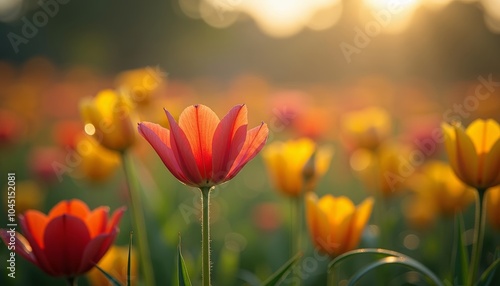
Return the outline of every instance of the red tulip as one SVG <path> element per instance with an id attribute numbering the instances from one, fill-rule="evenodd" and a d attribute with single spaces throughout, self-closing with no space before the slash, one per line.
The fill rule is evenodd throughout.
<path id="1" fill-rule="evenodd" d="M 243 105 L 238 105 L 232 108 L 222 120 L 209 108 L 203 105 L 195 105 L 187 108 L 182 112 L 177 123 L 169 112 L 165 110 L 170 126 L 170 130 L 153 123 L 145 122 L 140 123 L 138 127 L 140 134 L 150 143 L 170 172 L 180 181 L 190 186 L 197 187 L 212 187 L 232 179 L 243 167 L 249 161 L 264 147 L 268 134 L 268 129 L 265 122 L 247 132 L 247 107 Z"/>
<path id="2" fill-rule="evenodd" d="M 112 244 L 119 230 L 117 226 L 125 209 L 121 208 L 115 211 L 110 219 L 108 216 L 109 209 L 105 207 L 99 207 L 91 212 L 84 202 L 76 200 L 63 201 L 54 206 L 47 216 L 37 210 L 28 210 L 25 214 L 20 216 L 19 220 L 24 236 L 11 229 L 0 229 L 0 236 L 11 251 L 15 245 L 15 252 L 32 263 L 51 276 L 72 278 L 83 274 L 93 268 L 105 254 Z"/>

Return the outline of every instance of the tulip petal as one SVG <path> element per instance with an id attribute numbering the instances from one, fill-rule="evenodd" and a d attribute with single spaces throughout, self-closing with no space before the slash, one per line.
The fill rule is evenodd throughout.
<path id="1" fill-rule="evenodd" d="M 159 156 L 162 161 L 169 171 L 180 181 L 185 183 L 189 182 L 187 178 L 183 174 L 175 155 L 174 154 L 170 142 L 170 131 L 167 129 L 160 126 L 160 125 L 148 122 L 143 122 L 138 125 L 139 133 L 147 140 Z"/>
<path id="2" fill-rule="evenodd" d="M 45 228 L 49 220 L 47 216 L 39 211 L 33 210 L 29 210 L 25 212 L 24 217 L 26 229 L 23 229 L 24 234 L 25 233 L 29 232 L 33 238 L 35 243 L 41 247 L 39 248 L 44 248 L 44 242 L 43 240 Z"/>
<path id="3" fill-rule="evenodd" d="M 87 217 L 85 221 L 85 225 L 86 223 L 91 238 L 93 238 L 101 233 L 105 232 L 107 227 L 107 219 L 109 211 L 109 207 L 103 207 L 101 206 L 91 212 Z"/>
<path id="4" fill-rule="evenodd" d="M 485 120 L 480 119 L 476 119 L 468 126 L 465 132 L 473 142 L 476 150 L 478 154 L 487 153 L 492 147 L 500 138 L 500 127 L 497 122 L 491 119 Z"/>
<path id="5" fill-rule="evenodd" d="M 346 247 L 345 252 L 354 249 L 359 243 L 360 238 L 363 231 L 371 215 L 372 210 L 374 202 L 373 198 L 367 198 L 359 206 L 358 205 L 351 223 L 351 227 L 350 231 L 349 238 L 346 242 Z"/>
<path id="6" fill-rule="evenodd" d="M 63 215 L 56 217 L 51 221 L 47 225 L 44 237 L 45 247 L 44 251 L 48 261 L 57 274 L 69 277 L 79 275 L 78 270 L 86 247 L 90 240 L 90 234 L 84 222 L 79 218 L 72 215 L 64 214 Z"/>
<path id="7" fill-rule="evenodd" d="M 201 174 L 202 178 L 212 178 L 212 142 L 216 128 L 220 121 L 218 117 L 211 109 L 203 105 L 200 104 L 188 107 L 179 115 L 179 126 L 184 132 L 188 141 L 189 141 L 198 169 Z"/>
<path id="8" fill-rule="evenodd" d="M 475 186 L 479 183 L 478 153 L 471 139 L 465 132 L 462 128 L 455 127 L 456 144 L 457 158 L 457 162 L 462 174 L 466 180 L 464 181 L 470 185 Z"/>
<path id="9" fill-rule="evenodd" d="M 80 266 L 79 265 L 77 273 L 84 273 L 88 271 L 94 267 L 100 260 L 110 248 L 117 235 L 117 228 L 114 228 L 112 231 L 106 234 L 101 234 L 92 239 L 87 245 L 83 251 L 83 255 Z"/>
<path id="10" fill-rule="evenodd" d="M 328 235 L 332 236 L 331 240 L 336 244 L 338 244 L 341 252 L 346 246 L 346 239 L 348 239 L 348 232 L 351 221 L 355 211 L 355 207 L 351 200 L 343 196 L 336 198 L 331 195 L 326 195 L 319 200 L 318 207 L 321 211 L 327 215 L 329 228 L 327 229 L 332 229 Z"/>
<path id="11" fill-rule="evenodd" d="M 465 180 L 465 178 L 461 170 L 458 165 L 458 160 L 457 156 L 458 156 L 456 148 L 456 138 L 454 129 L 455 128 L 450 125 L 444 122 L 441 126 L 444 134 L 445 140 L 446 149 L 450 163 L 451 166 L 455 172 L 457 176 L 463 180 Z"/>
<path id="12" fill-rule="evenodd" d="M 90 212 L 88 207 L 83 201 L 76 199 L 68 200 L 62 201 L 52 208 L 48 215 L 49 220 L 53 219 L 58 216 L 60 216 L 64 214 L 69 215 L 80 218 L 81 220 L 85 220 Z"/>
<path id="13" fill-rule="evenodd" d="M 109 221 L 106 228 L 106 232 L 108 233 L 114 230 L 118 225 L 126 209 L 125 207 L 122 207 L 118 209 L 112 214 L 112 216 Z"/>
<path id="14" fill-rule="evenodd" d="M 49 263 L 44 251 L 41 247 L 37 242 L 30 231 L 30 228 L 23 214 L 19 218 L 19 222 L 22 229 L 25 237 L 28 242 L 35 257 L 36 257 L 37 265 L 40 269 L 49 274 L 54 276 L 59 275 L 52 267 Z M 41 245 L 44 245 L 43 238 Z"/>
<path id="15" fill-rule="evenodd" d="M 287 195 L 297 195 L 297 192 L 291 191 L 296 189 L 298 186 L 296 185 L 291 188 L 288 187 L 290 182 L 289 178 L 293 176 L 289 174 L 286 162 L 284 156 L 285 156 L 284 152 L 285 144 L 281 142 L 274 142 L 263 149 L 262 154 L 269 171 L 277 189 L 283 192 Z"/>
<path id="16" fill-rule="evenodd" d="M 244 145 L 247 134 L 247 127 L 248 123 L 247 116 L 247 109 L 246 105 L 237 105 L 231 109 L 227 115 L 223 118 L 217 126 L 213 139 L 213 165 L 213 180 L 216 182 L 220 181 L 225 177 L 226 177 L 234 162 Z"/>
<path id="17" fill-rule="evenodd" d="M 15 232 L 15 240 L 13 245 L 15 248 L 15 253 L 20 255 L 27 260 L 32 263 L 38 266 L 37 260 L 28 241 L 27 240 L 24 236 L 17 232 Z M 0 237 L 4 242 L 6 245 L 10 246 L 10 242 L 11 236 L 7 229 L 0 229 Z M 11 249 L 10 247 L 8 248 Z"/>
<path id="18" fill-rule="evenodd" d="M 485 156 L 484 169 L 484 177 L 483 183 L 485 184 L 484 187 L 492 187 L 500 184 L 500 140 L 497 140 L 495 144 L 491 148 L 488 153 L 483 156 Z"/>
<path id="19" fill-rule="evenodd" d="M 242 169 L 244 165 L 257 155 L 257 154 L 264 146 L 267 139 L 269 130 L 266 124 L 262 123 L 261 125 L 252 129 L 248 131 L 244 144 L 239 154 L 224 181 L 227 181 L 231 179 Z"/>
<path id="20" fill-rule="evenodd" d="M 202 182 L 202 178 L 198 168 L 196 160 L 192 151 L 191 145 L 186 136 L 184 132 L 179 126 L 170 113 L 166 110 L 165 110 L 171 129 L 170 143 L 174 154 L 181 169 L 184 175 L 187 179 L 186 184 L 196 186 L 206 182 Z"/>

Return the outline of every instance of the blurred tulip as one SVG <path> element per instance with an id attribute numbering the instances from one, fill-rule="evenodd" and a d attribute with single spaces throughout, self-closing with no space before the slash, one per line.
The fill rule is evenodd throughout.
<path id="1" fill-rule="evenodd" d="M 76 151 L 81 158 L 81 162 L 78 166 L 77 171 L 78 169 L 77 177 L 88 179 L 91 181 L 102 181 L 110 177 L 120 165 L 120 157 L 118 153 L 102 147 L 93 137 L 84 135 L 83 134 L 79 136 L 76 146 Z"/>
<path id="2" fill-rule="evenodd" d="M 300 195 L 304 190 L 306 186 L 305 179 L 311 184 L 307 186 L 309 190 L 313 189 L 318 179 L 325 174 L 329 167 L 333 152 L 330 147 L 323 147 L 317 148 L 315 143 L 311 140 L 306 138 L 296 140 L 292 140 L 285 142 L 274 142 L 265 148 L 262 154 L 272 179 L 278 191 L 286 195 L 295 197 Z M 305 174 L 307 178 L 304 178 Z"/>
<path id="3" fill-rule="evenodd" d="M 22 131 L 22 123 L 20 118 L 14 113 L 8 110 L 4 110 L 0 109 L 0 146 L 15 143 L 19 138 Z"/>
<path id="4" fill-rule="evenodd" d="M 35 210 L 30 210 L 18 217 L 24 236 L 11 230 L 1 229 L 0 235 L 5 244 L 9 245 L 15 235 L 15 249 L 16 253 L 35 265 L 50 276 L 63 277 L 72 280 L 93 268 L 95 263 L 98 263 L 112 244 L 119 230 L 117 226 L 124 212 L 124 208 L 120 208 L 113 213 L 112 217 L 108 218 L 109 209 L 105 207 L 99 207 L 91 212 L 84 202 L 76 200 L 62 201 L 52 208 L 48 215 Z"/>
<path id="5" fill-rule="evenodd" d="M 253 208 L 252 215 L 254 223 L 258 228 L 260 230 L 266 232 L 271 232 L 275 230 L 279 227 L 282 220 L 278 207 L 272 203 L 262 203 L 257 205 Z"/>
<path id="6" fill-rule="evenodd" d="M 391 134 L 391 123 L 389 115 L 385 110 L 375 107 L 371 107 L 348 113 L 341 120 L 341 133 L 348 146 L 352 148 L 365 148 L 371 150 L 376 149 L 380 144 L 384 140 Z"/>
<path id="7" fill-rule="evenodd" d="M 487 211 L 489 219 L 489 221 L 492 227 L 498 230 L 500 230 L 500 186 L 496 186 L 496 187 L 491 188 L 488 192 L 486 200 L 487 206 Z"/>
<path id="8" fill-rule="evenodd" d="M 78 140 L 78 138 L 83 131 L 83 124 L 79 121 L 72 121 L 66 120 L 68 121 L 62 121 L 57 123 L 54 127 L 53 132 L 53 136 L 54 140 L 60 147 L 64 148 L 68 148 L 75 151 Z"/>
<path id="9" fill-rule="evenodd" d="M 451 124 L 443 123 L 442 126 L 444 132 L 446 147 L 450 164 L 457 176 L 465 183 L 473 187 L 484 191 L 486 189 L 500 184 L 500 126 L 495 120 L 491 119 L 486 120 L 478 119 L 474 121 L 464 130 L 460 124 Z"/>
<path id="10" fill-rule="evenodd" d="M 168 169 L 178 180 L 187 185 L 195 187 L 212 187 L 230 180 L 264 147 L 268 134 L 267 124 L 263 123 L 259 126 L 247 131 L 247 105 L 236 105 L 221 121 L 211 109 L 203 105 L 195 105 L 187 108 L 182 112 L 177 123 L 169 112 L 165 109 L 170 125 L 170 130 L 153 123 L 145 122 L 140 123 L 138 127 L 140 133 L 152 146 Z"/>
<path id="11" fill-rule="evenodd" d="M 123 94 L 110 90 L 102 90 L 94 99 L 86 98 L 81 101 L 80 107 L 82 116 L 85 123 L 85 129 L 86 133 L 95 137 L 100 144 L 109 149 L 117 151 L 123 151 L 133 145 L 136 138 L 135 123 L 133 120 L 134 114 L 133 106 L 128 97 Z"/>
<path id="12" fill-rule="evenodd" d="M 351 154 L 350 163 L 352 168 L 357 174 L 370 192 L 374 194 L 380 193 L 384 198 L 388 198 L 394 196 L 404 189 L 403 186 L 407 177 L 415 171 L 415 166 L 410 162 L 405 159 L 409 151 L 407 146 L 398 143 L 390 142 L 386 142 L 381 144 L 376 152 L 365 149 L 358 149 Z"/>
<path id="13" fill-rule="evenodd" d="M 361 235 L 370 217 L 374 201 L 372 198 L 366 198 L 360 205 L 355 206 L 351 200 L 346 197 L 335 197 L 331 195 L 325 195 L 319 200 L 315 193 L 309 192 L 306 195 L 306 209 L 307 221 L 311 237 L 314 244 L 318 249 L 334 257 L 356 248 L 359 243 Z"/>
<path id="14" fill-rule="evenodd" d="M 127 278 L 128 252 L 129 252 L 128 247 L 112 246 L 99 262 L 98 265 L 103 270 L 111 275 L 124 285 L 126 284 Z M 98 286 L 113 285 L 109 281 L 99 269 L 93 268 L 87 275 L 91 285 Z M 137 270 L 138 266 L 137 262 L 136 251 L 132 248 L 130 256 L 130 277 L 131 285 L 135 285 L 137 280 Z"/>
<path id="15" fill-rule="evenodd" d="M 438 214 L 439 216 L 437 205 L 436 207 L 436 202 L 432 200 L 432 199 L 422 195 L 413 195 L 403 206 L 404 214 L 407 220 L 412 227 L 421 230 L 427 229 L 431 227 L 434 223 Z"/>
<path id="16" fill-rule="evenodd" d="M 129 95 L 131 100 L 136 104 L 144 104 L 149 102 L 151 98 L 154 93 L 160 86 L 163 82 L 163 73 L 157 68 L 147 67 L 144 68 L 126 71 L 123 72 L 118 75 L 115 81 L 115 85 L 120 89 L 124 89 Z"/>
<path id="17" fill-rule="evenodd" d="M 38 179 L 44 182 L 50 183 L 54 182 L 59 179 L 59 175 L 54 167 L 54 162 L 65 162 L 64 153 L 65 152 L 55 147 L 35 147 L 31 152 L 28 158 L 28 165 L 36 177 Z"/>
<path id="18" fill-rule="evenodd" d="M 431 161 L 425 164 L 420 173 L 410 180 L 409 187 L 419 195 L 435 202 L 439 213 L 450 216 L 457 212 L 462 211 L 471 203 L 474 201 L 474 191 L 458 179 L 449 165 L 439 161 Z"/>

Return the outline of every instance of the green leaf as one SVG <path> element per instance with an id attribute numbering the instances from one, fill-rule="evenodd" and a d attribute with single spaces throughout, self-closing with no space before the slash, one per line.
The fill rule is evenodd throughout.
<path id="1" fill-rule="evenodd" d="M 464 229 L 464 223 L 462 213 L 460 213 L 455 216 L 455 223 L 454 246 L 452 256 L 452 280 L 454 285 L 465 285 L 467 282 L 469 273 L 468 260 L 469 262 L 467 249 L 465 244 Z"/>
<path id="2" fill-rule="evenodd" d="M 484 272 L 481 276 L 478 285 L 482 286 L 486 286 L 490 285 L 491 282 L 495 275 L 496 271 L 499 267 L 500 263 L 500 249 L 497 249 L 495 253 L 495 260 Z"/>
<path id="3" fill-rule="evenodd" d="M 289 260 L 279 269 L 270 277 L 265 281 L 262 284 L 262 286 L 272 286 L 279 285 L 286 276 L 288 275 L 289 271 L 294 264 L 301 258 L 302 254 L 298 253 L 293 257 Z"/>
<path id="4" fill-rule="evenodd" d="M 103 273 L 112 285 L 117 286 L 121 286 L 120 282 L 115 278 L 111 275 L 105 271 L 97 265 L 94 266 Z"/>
<path id="5" fill-rule="evenodd" d="M 382 266 L 390 264 L 398 264 L 419 272 L 434 282 L 434 285 L 443 286 L 442 282 L 427 268 L 419 262 L 413 259 L 403 255 L 401 256 L 391 256 L 380 259 L 374 262 L 369 264 L 354 274 L 350 280 L 348 286 L 354 285 L 365 275 L 370 271 Z"/>
<path id="6" fill-rule="evenodd" d="M 181 286 L 192 286 L 189 276 L 183 257 L 181 253 L 181 237 L 179 233 L 178 253 L 178 285 Z"/>

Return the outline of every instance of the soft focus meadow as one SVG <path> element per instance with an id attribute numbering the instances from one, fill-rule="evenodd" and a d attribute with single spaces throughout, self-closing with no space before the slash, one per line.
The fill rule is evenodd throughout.
<path id="1" fill-rule="evenodd" d="M 58 39 L 71 48 L 56 55 L 59 48 L 43 44 L 38 51 L 34 45 L 65 33 L 60 21 L 70 16 L 61 13 L 79 3 L 47 2 L 48 26 L 28 43 L 9 35 L 2 41 L 26 52 L 2 53 L 0 60 L 0 239 L 0 285 L 424 285 L 500 285 L 500 97 L 498 42 L 498 5 L 493 1 L 479 1 L 483 15 L 470 22 L 481 24 L 483 34 L 466 46 L 467 38 L 434 49 L 425 44 L 424 55 L 436 50 L 430 60 L 419 63 L 418 47 L 412 52 L 393 44 L 400 40 L 412 46 L 411 15 L 466 4 L 448 1 L 407 1 L 395 19 L 378 1 L 312 1 L 310 6 L 256 1 L 177 1 L 173 10 L 181 20 L 169 20 L 178 24 L 201 18 L 195 26 L 182 27 L 195 32 L 183 38 L 168 28 L 166 34 L 179 41 L 166 45 L 166 59 L 151 60 L 160 48 L 137 47 L 143 42 L 114 34 L 104 41 L 98 27 L 78 40 Z M 264 42 L 256 50 L 272 50 L 278 61 L 265 52 L 260 59 L 234 43 L 237 26 L 247 19 L 252 18 L 259 30 L 241 30 Z M 0 25 L 0 31 L 23 27 L 22 15 L 31 15 L 25 7 L 14 16 L 14 6 L 0 6 L 1 22 L 19 24 Z M 336 32 L 349 42 L 336 42 L 329 61 L 320 38 Z M 392 19 L 388 30 L 370 35 L 367 11 L 372 11 L 380 29 L 387 28 L 379 17 Z M 207 45 L 215 34 L 214 45 L 226 44 L 237 52 L 212 51 L 210 46 L 198 54 L 194 48 Z M 354 13 L 362 2 L 366 7 L 359 13 L 369 38 L 352 23 Z M 131 50 L 117 47 L 125 38 L 139 53 L 127 58 Z M 378 62 L 379 56 L 399 49 L 407 51 L 394 54 L 392 60 Z M 481 64 L 454 60 L 482 55 Z M 156 30 L 148 26 L 143 37 L 148 40 Z M 14 207 L 16 235 L 9 225 Z M 309 51 L 312 61 L 302 59 L 301 49 Z M 15 269 L 9 261 L 15 248 Z M 310 48 L 300 44 L 308 41 L 318 49 Z M 185 64 L 181 62 L 195 53 L 196 57 Z"/>

